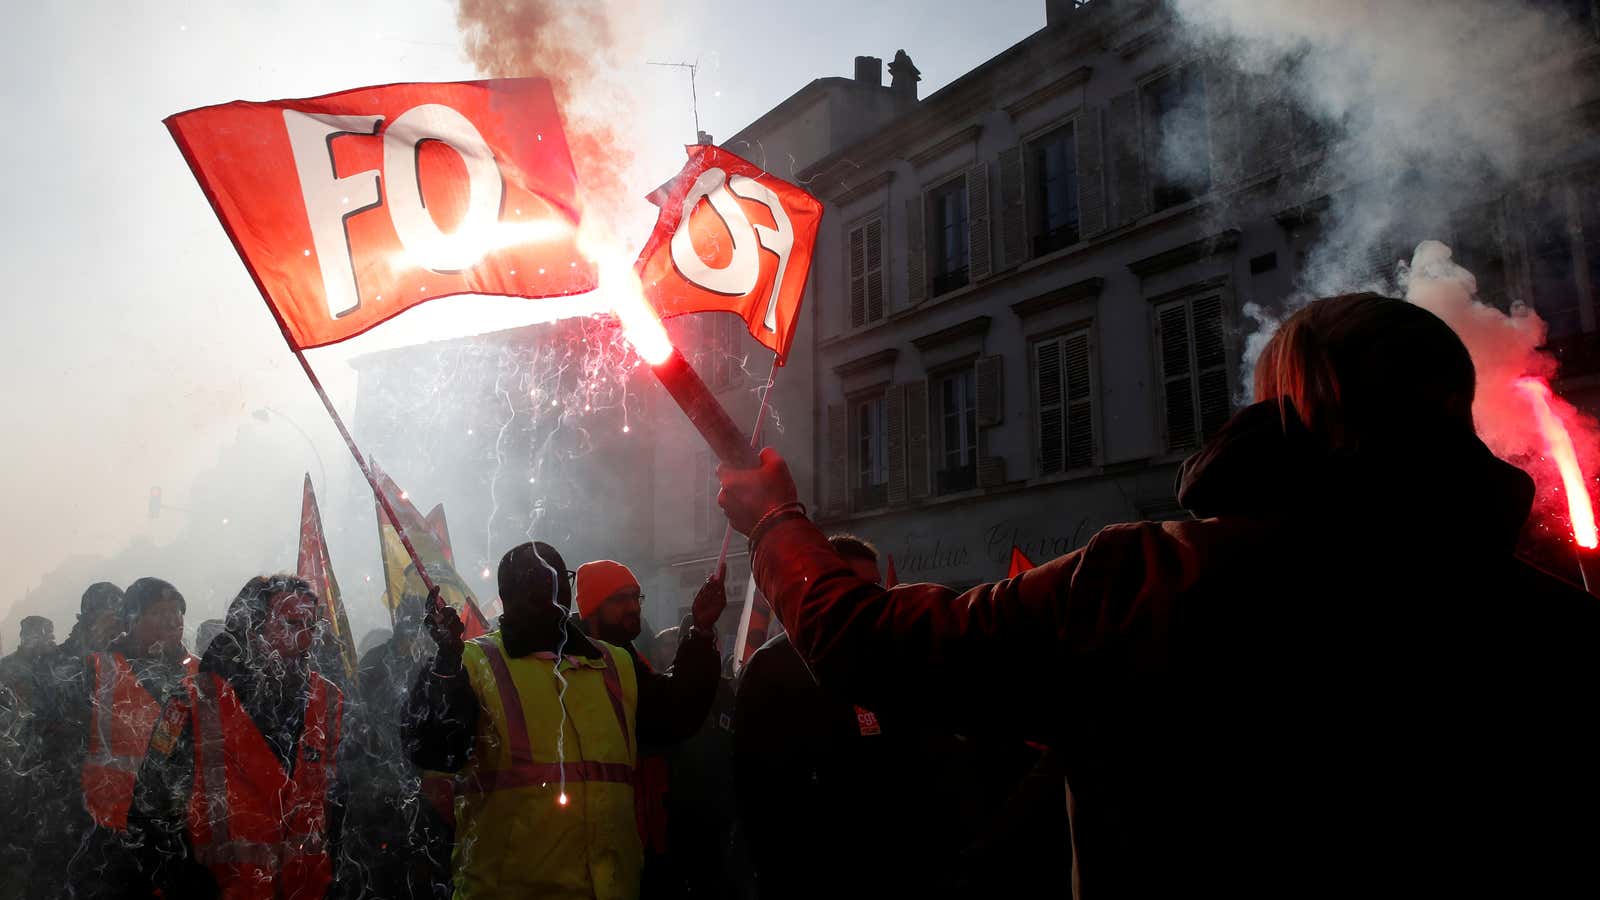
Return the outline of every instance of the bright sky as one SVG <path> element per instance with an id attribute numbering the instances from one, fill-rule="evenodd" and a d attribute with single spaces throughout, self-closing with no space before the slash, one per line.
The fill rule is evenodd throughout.
<path id="1" fill-rule="evenodd" d="M 292 530 L 301 472 L 325 465 L 336 487 L 356 472 L 159 120 L 175 111 L 229 100 L 298 97 L 384 82 L 468 79 L 476 75 L 460 48 L 452 3 L 435 0 L 344 2 L 279 0 L 266 3 L 116 3 L 24 4 L 9 10 L 0 55 L 13 136 L 0 147 L 6 180 L 0 330 L 7 348 L 0 360 L 10 434 L 4 459 L 7 564 L 0 571 L 0 614 L 7 651 L 16 643 L 11 606 L 69 557 L 113 555 L 134 541 L 150 543 L 151 566 L 170 558 L 177 573 L 195 535 L 234 527 L 241 535 Z M 936 0 L 863 3 L 823 0 L 800 4 L 700 0 L 670 5 L 671 25 L 629 14 L 623 23 L 646 59 L 698 61 L 701 123 L 718 138 L 730 135 L 818 75 L 850 76 L 855 54 L 889 57 L 904 47 L 923 71 L 923 96 L 1043 26 L 1044 0 L 981 4 Z M 467 299 L 423 307 L 357 341 L 312 355 L 347 415 L 355 381 L 344 359 L 375 348 L 482 331 L 538 318 L 525 301 Z M 642 116 L 625 130 L 641 157 L 639 195 L 675 171 L 691 134 L 687 77 L 675 70 L 646 67 L 634 60 Z M 288 534 L 270 548 L 244 541 L 231 584 L 178 586 L 191 596 L 233 589 L 257 566 L 292 567 L 292 554 L 278 560 Z M 336 489 L 323 499 L 324 516 L 357 515 L 370 530 L 370 507 L 357 510 Z M 195 509 L 148 520 L 145 503 L 151 485 L 162 485 L 166 504 Z M 59 599 L 58 637 L 70 626 L 76 594 Z M 282 420 L 251 417 L 268 405 L 304 428 L 309 442 Z M 197 474 L 217 467 L 207 497 L 192 497 Z M 336 558 L 340 570 L 374 568 L 377 562 Z M 122 583 L 149 572 L 106 572 L 99 576 Z M 240 487 L 217 497 L 216 482 Z"/>

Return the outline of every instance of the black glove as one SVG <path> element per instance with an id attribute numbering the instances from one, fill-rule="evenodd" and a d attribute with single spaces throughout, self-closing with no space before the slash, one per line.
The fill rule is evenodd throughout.
<path id="1" fill-rule="evenodd" d="M 434 587 L 429 593 L 426 626 L 437 647 L 437 659 L 439 664 L 446 664 L 454 669 L 462 656 L 464 645 L 464 625 L 455 610 L 441 600 L 438 587 Z"/>
<path id="2" fill-rule="evenodd" d="M 691 614 L 693 627 L 703 632 L 714 633 L 715 627 L 727 604 L 725 584 L 720 571 L 707 578 L 693 600 Z"/>

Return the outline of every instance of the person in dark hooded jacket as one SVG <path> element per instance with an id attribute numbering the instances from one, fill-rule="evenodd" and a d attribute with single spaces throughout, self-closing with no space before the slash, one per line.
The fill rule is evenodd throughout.
<path id="1" fill-rule="evenodd" d="M 154 890 L 167 897 L 322 897 L 332 885 L 347 797 L 346 762 L 340 759 L 343 699 L 337 687 L 317 673 L 310 660 L 319 613 L 309 583 L 290 575 L 252 577 L 229 606 L 224 631 L 213 640 L 182 692 L 166 704 L 137 779 L 127 829 L 139 869 L 133 895 L 148 896 Z"/>
<path id="2" fill-rule="evenodd" d="M 1593 699 L 1600 677 L 1600 602 L 1513 556 L 1534 495 L 1530 477 L 1492 454 L 1473 432 L 1474 367 L 1462 341 L 1434 314 L 1402 301 L 1362 293 L 1317 301 L 1290 318 L 1268 344 L 1255 372 L 1255 403 L 1241 411 L 1181 469 L 1179 497 L 1193 520 L 1109 525 L 1081 548 L 1012 579 L 959 592 L 931 584 L 881 588 L 855 575 L 801 510 L 785 463 L 769 449 L 757 470 L 721 470 L 723 509 L 750 542 L 755 578 L 821 682 L 865 707 L 944 722 L 966 733 L 1029 737 L 1059 752 L 1066 776 L 1074 892 L 1080 897 L 1593 896 L 1600 890 L 1600 771 Z"/>

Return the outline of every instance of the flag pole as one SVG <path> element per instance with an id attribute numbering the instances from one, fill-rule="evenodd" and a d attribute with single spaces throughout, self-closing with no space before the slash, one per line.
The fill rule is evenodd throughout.
<path id="1" fill-rule="evenodd" d="M 769 404 L 770 394 L 774 386 L 776 374 L 778 370 L 778 356 L 775 352 L 767 381 L 763 389 L 761 401 L 752 430 L 751 445 L 752 450 L 759 451 L 761 437 Z M 730 521 L 726 525 L 716 568 L 719 578 L 724 574 L 727 556 L 729 552 L 733 529 Z"/>
<path id="2" fill-rule="evenodd" d="M 290 347 L 372 490 L 378 503 L 393 526 L 402 545 L 411 559 L 421 580 L 428 591 L 430 605 L 440 603 L 438 588 L 426 570 L 418 553 L 386 496 L 379 486 L 371 469 L 355 443 L 352 436 L 305 356 L 303 350 L 290 341 Z M 391 620 L 395 613 L 391 608 Z M 289 334 L 285 328 L 286 339 Z"/>

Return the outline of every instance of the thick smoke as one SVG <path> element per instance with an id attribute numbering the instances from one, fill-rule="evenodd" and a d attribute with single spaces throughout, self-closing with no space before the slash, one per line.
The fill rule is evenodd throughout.
<path id="1" fill-rule="evenodd" d="M 1454 329 L 1470 351 L 1478 377 L 1473 413 L 1478 433 L 1491 450 L 1503 458 L 1517 463 L 1534 477 L 1538 488 L 1537 511 L 1542 520 L 1565 521 L 1567 513 L 1560 475 L 1552 461 L 1545 458 L 1544 440 L 1526 396 L 1514 387 L 1518 379 L 1527 376 L 1549 379 L 1556 373 L 1556 359 L 1539 348 L 1545 341 L 1546 325 L 1531 309 L 1518 304 L 1508 314 L 1477 300 L 1477 279 L 1452 259 L 1451 248 L 1437 241 L 1421 242 L 1409 264 L 1402 264 L 1398 272 L 1408 300 L 1436 314 Z M 1557 396 L 1552 400 L 1553 409 L 1571 434 L 1584 471 L 1593 473 L 1600 458 L 1600 432 L 1594 420 Z"/>
<path id="2" fill-rule="evenodd" d="M 562 0 L 460 0 L 457 19 L 469 59 L 484 74 L 492 77 L 541 76 L 551 80 L 589 209 L 608 221 L 620 217 L 630 198 L 628 173 L 636 158 L 628 141 L 630 125 L 638 120 L 639 104 L 624 75 L 625 63 L 635 62 L 629 35 L 641 33 L 640 21 L 652 7 L 636 2 L 585 3 Z"/>
<path id="3" fill-rule="evenodd" d="M 1576 46 L 1579 31 L 1562 16 L 1516 0 L 1170 0 L 1182 39 L 1207 56 L 1225 58 L 1244 76 L 1245 98 L 1255 120 L 1246 130 L 1261 128 L 1271 109 L 1294 109 L 1287 125 L 1296 143 L 1315 131 L 1327 137 L 1325 149 L 1296 180 L 1307 186 L 1307 202 L 1325 194 L 1329 205 L 1319 218 L 1317 240 L 1307 251 L 1297 294 L 1275 312 L 1280 317 L 1313 297 L 1362 290 L 1396 293 L 1396 265 L 1420 239 L 1448 236 L 1463 226 L 1462 210 L 1493 200 L 1538 166 L 1534 125 L 1564 110 L 1567 99 L 1537 86 L 1552 73 L 1538 71 Z M 1259 307 L 1250 314 L 1271 331 L 1274 311 Z M 1265 339 L 1256 339 L 1246 349 L 1258 352 Z"/>
<path id="4" fill-rule="evenodd" d="M 1562 73 L 1583 35 L 1558 3 L 1491 0 L 1168 0 L 1182 39 L 1205 58 L 1220 59 L 1238 71 L 1254 124 L 1246 127 L 1247 145 L 1275 110 L 1290 110 L 1285 123 L 1299 170 L 1291 181 L 1305 192 L 1293 202 L 1326 202 L 1315 221 L 1293 295 L 1247 302 L 1242 311 L 1257 327 L 1245 340 L 1243 384 L 1249 384 L 1258 355 L 1284 318 L 1316 297 L 1368 290 L 1405 296 L 1449 322 L 1470 350 L 1479 376 L 1474 415 L 1484 441 L 1500 456 L 1524 466 L 1539 482 L 1539 515 L 1546 521 L 1565 521 L 1564 498 L 1526 399 L 1512 386 L 1518 376 L 1555 377 L 1556 359 L 1540 350 L 1546 327 L 1513 284 L 1494 284 L 1489 303 L 1479 299 L 1477 281 L 1437 238 L 1448 238 L 1460 248 L 1495 245 L 1492 203 L 1549 168 L 1550 128 L 1560 128 L 1572 100 L 1549 86 L 1568 82 Z M 1592 420 L 1557 398 L 1557 412 L 1572 433 L 1585 471 L 1593 473 L 1600 462 L 1600 435 Z M 1467 266 L 1486 262 L 1468 253 Z"/>

